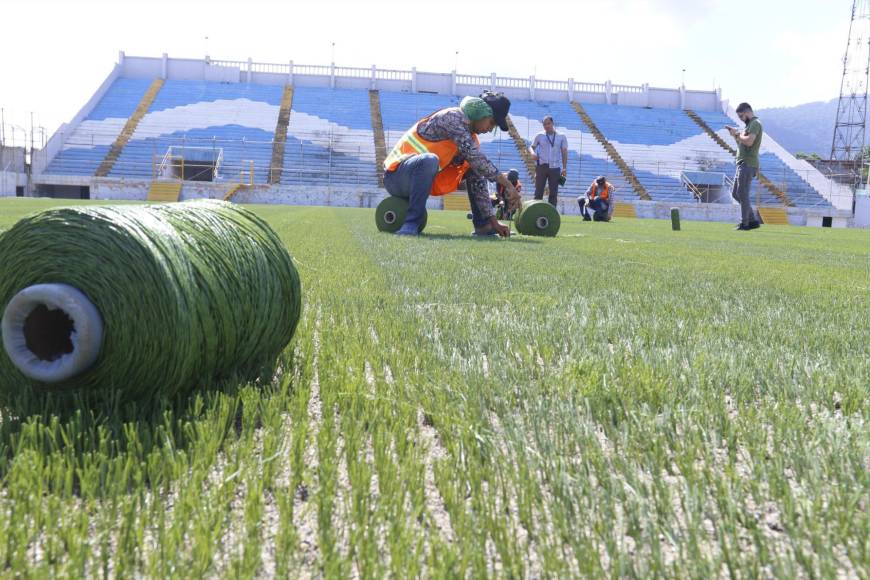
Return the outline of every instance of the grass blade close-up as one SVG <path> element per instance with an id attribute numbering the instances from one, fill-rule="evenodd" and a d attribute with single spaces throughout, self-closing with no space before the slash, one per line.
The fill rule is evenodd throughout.
<path id="1" fill-rule="evenodd" d="M 43 397 L 24 411 L 4 410 L 0 427 L 0 577 L 287 577 L 870 578 L 870 238 L 864 230 L 766 226 L 754 232 L 734 232 L 732 225 L 684 220 L 678 232 L 665 220 L 618 219 L 598 224 L 563 215 L 557 237 L 514 236 L 507 240 L 473 239 L 464 212 L 429 212 L 425 234 L 411 239 L 378 232 L 373 210 L 321 207 L 245 206 L 272 227 L 292 257 L 302 286 L 302 312 L 293 338 L 267 377 L 207 377 L 192 392 L 176 393 L 176 385 L 151 385 L 152 392 L 172 394 L 150 405 L 122 400 L 71 409 Z M 0 236 L 25 216 L 69 201 L 0 200 Z"/>

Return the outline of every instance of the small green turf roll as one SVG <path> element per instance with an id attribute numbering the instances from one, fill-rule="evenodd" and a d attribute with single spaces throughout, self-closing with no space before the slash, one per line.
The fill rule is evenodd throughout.
<path id="1" fill-rule="evenodd" d="M 0 402 L 7 404 L 28 392 L 83 393 L 94 399 L 122 396 L 122 400 L 143 400 L 183 393 L 233 375 L 250 378 L 273 365 L 294 334 L 301 312 L 301 283 L 290 256 L 275 232 L 262 219 L 237 205 L 214 200 L 167 205 L 82 207 L 49 210 L 27 217 L 0 236 L 0 310 L 3 347 L 0 351 Z"/>
<path id="2" fill-rule="evenodd" d="M 380 202 L 376 209 L 376 223 L 378 230 L 393 233 L 399 230 L 404 223 L 410 202 L 406 199 L 390 195 Z M 427 213 L 424 213 L 421 223 L 418 229 L 419 233 L 423 231 L 427 223 Z"/>
<path id="3" fill-rule="evenodd" d="M 680 223 L 680 213 L 679 208 L 671 208 L 671 212 L 672 230 L 675 231 L 680 231 L 681 228 Z"/>
<path id="4" fill-rule="evenodd" d="M 544 200 L 525 201 L 514 217 L 514 221 L 518 232 L 525 235 L 552 237 L 556 236 L 560 228 L 560 216 L 557 209 Z"/>

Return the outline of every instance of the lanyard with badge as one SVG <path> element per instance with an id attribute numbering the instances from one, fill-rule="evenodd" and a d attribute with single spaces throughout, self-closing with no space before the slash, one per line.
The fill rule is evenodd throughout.
<path id="1" fill-rule="evenodd" d="M 550 134 L 544 133 L 544 134 L 550 146 L 547 163 L 545 165 L 549 166 L 552 159 L 553 151 L 555 147 L 556 138 L 558 134 L 554 132 L 551 140 Z M 538 164 L 541 164 L 539 157 Z"/>

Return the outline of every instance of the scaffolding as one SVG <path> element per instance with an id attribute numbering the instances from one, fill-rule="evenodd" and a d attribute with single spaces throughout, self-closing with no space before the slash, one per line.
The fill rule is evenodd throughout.
<path id="1" fill-rule="evenodd" d="M 870 0 L 853 0 L 847 45 L 843 60 L 843 72 L 830 160 L 854 168 L 853 185 L 857 186 L 861 180 L 861 169 L 867 164 L 867 156 L 865 152 L 865 137 L 868 89 L 868 75 L 870 75 Z"/>

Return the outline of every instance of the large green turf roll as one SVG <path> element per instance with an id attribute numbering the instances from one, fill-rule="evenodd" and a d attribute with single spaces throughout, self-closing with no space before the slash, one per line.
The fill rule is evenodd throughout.
<path id="1" fill-rule="evenodd" d="M 272 365 L 292 338 L 301 313 L 300 279 L 287 251 L 273 230 L 260 218 L 236 205 L 212 200 L 169 205 L 84 207 L 48 210 L 23 219 L 0 236 L 0 310 L 3 347 L 0 351 L 0 402 L 7 404 L 28 391 L 82 393 L 96 399 L 120 396 L 127 401 L 185 392 L 229 376 L 251 377 Z"/>
<path id="2" fill-rule="evenodd" d="M 557 209 L 544 200 L 525 201 L 514 217 L 514 221 L 518 232 L 525 235 L 551 237 L 556 236 L 560 228 L 560 216 Z"/>
<path id="3" fill-rule="evenodd" d="M 390 195 L 380 202 L 376 209 L 376 223 L 378 230 L 393 233 L 399 230 L 404 223 L 410 202 L 406 199 Z M 424 213 L 422 220 L 418 229 L 419 233 L 424 230 L 427 222 L 427 214 Z"/>

